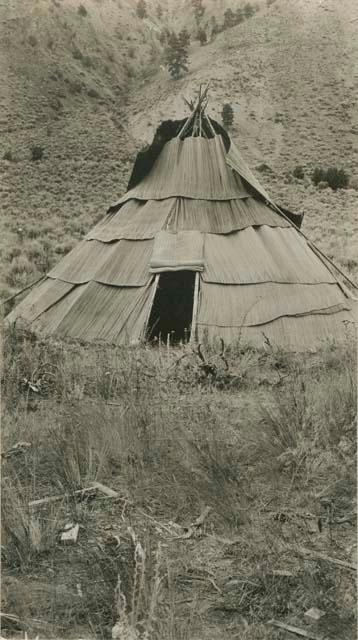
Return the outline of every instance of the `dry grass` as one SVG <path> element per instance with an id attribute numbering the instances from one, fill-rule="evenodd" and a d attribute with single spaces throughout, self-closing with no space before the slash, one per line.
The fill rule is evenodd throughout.
<path id="1" fill-rule="evenodd" d="M 243 348 L 228 353 L 230 372 L 240 369 L 240 384 L 233 388 L 201 375 L 196 356 L 188 349 L 184 352 L 138 348 L 110 350 L 37 340 L 29 333 L 12 330 L 5 335 L 5 366 L 3 374 L 3 452 L 21 440 L 32 445 L 3 460 L 3 568 L 7 612 L 18 615 L 28 631 L 42 635 L 46 624 L 45 637 L 110 637 L 112 627 L 131 638 L 187 640 L 210 633 L 212 638 L 235 637 L 240 629 L 243 638 L 267 639 L 278 635 L 265 624 L 272 617 L 303 625 L 303 612 L 312 605 L 330 612 L 329 631 L 340 625 L 347 639 L 354 638 L 351 608 L 355 595 L 351 573 L 331 564 L 303 560 L 293 552 L 297 544 L 349 561 L 355 540 L 352 515 L 355 497 L 355 368 L 351 349 L 330 347 L 310 357 L 252 352 L 246 356 Z M 76 500 L 74 490 L 87 486 L 96 479 L 119 491 L 119 500 L 99 496 Z M 66 522 L 80 523 L 78 544 L 65 548 L 58 540 Z M 66 493 L 67 497 L 46 507 L 29 509 L 28 500 Z M 208 505 L 212 509 L 197 537 L 187 528 Z M 20 383 L 25 375 L 38 389 L 37 393 Z M 33 374 L 42 370 L 42 386 Z M 343 517 L 348 517 L 346 524 L 336 524 Z M 245 362 L 249 363 L 244 377 L 242 371 Z"/>

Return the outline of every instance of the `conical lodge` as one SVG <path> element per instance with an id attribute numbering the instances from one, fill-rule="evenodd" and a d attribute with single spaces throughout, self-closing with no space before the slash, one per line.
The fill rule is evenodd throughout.
<path id="1" fill-rule="evenodd" d="M 341 341 L 345 335 L 347 326 L 354 322 L 351 293 L 338 269 L 309 242 L 300 230 L 300 217 L 278 208 L 247 166 L 238 150 L 224 129 L 205 114 L 205 91 L 187 120 L 181 121 L 166 121 L 158 128 L 151 147 L 138 155 L 126 194 L 110 207 L 106 215 L 68 255 L 57 264 L 8 316 L 10 322 L 24 320 L 42 334 L 87 341 L 103 341 L 114 344 L 131 344 L 150 339 L 192 340 L 220 337 L 228 344 L 237 340 L 260 347 L 264 340 L 288 350 L 301 351 L 315 348 L 326 339 Z"/>

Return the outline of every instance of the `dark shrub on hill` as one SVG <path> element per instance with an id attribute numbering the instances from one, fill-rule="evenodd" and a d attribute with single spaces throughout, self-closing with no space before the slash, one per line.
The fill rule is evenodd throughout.
<path id="1" fill-rule="evenodd" d="M 222 30 L 222 26 L 218 24 L 217 20 L 216 20 L 215 16 L 212 16 L 210 19 L 210 25 L 211 29 L 210 40 L 213 41 L 219 32 L 220 33 Z"/>
<path id="2" fill-rule="evenodd" d="M 75 81 L 70 82 L 68 86 L 69 92 L 69 93 L 73 95 L 82 93 L 82 85 L 80 81 L 75 80 Z"/>
<path id="3" fill-rule="evenodd" d="M 164 45 L 166 41 L 166 32 L 167 31 L 163 30 L 158 34 L 158 39 L 161 44 Z"/>
<path id="4" fill-rule="evenodd" d="M 178 37 L 179 41 L 182 46 L 187 47 L 190 45 L 190 34 L 186 27 L 185 27 L 179 32 Z"/>
<path id="5" fill-rule="evenodd" d="M 3 156 L 3 159 L 8 161 L 10 162 L 14 162 L 15 160 L 13 155 L 11 151 L 9 150 L 5 152 Z"/>
<path id="6" fill-rule="evenodd" d="M 197 35 L 197 39 L 200 43 L 201 46 L 204 46 L 207 42 L 207 36 L 205 31 L 202 27 L 200 30 L 199 28 Z"/>
<path id="7" fill-rule="evenodd" d="M 223 28 L 225 29 L 230 28 L 236 25 L 236 17 L 234 13 L 231 8 L 229 8 L 225 11 L 224 16 L 224 21 Z"/>
<path id="8" fill-rule="evenodd" d="M 244 14 L 247 19 L 251 18 L 255 13 L 256 10 L 255 7 L 248 2 L 245 6 L 244 9 Z"/>
<path id="9" fill-rule="evenodd" d="M 302 179 L 304 178 L 304 170 L 302 166 L 298 165 L 293 169 L 292 173 L 293 177 L 294 177 L 301 180 Z"/>
<path id="10" fill-rule="evenodd" d="M 239 7 L 236 11 L 235 14 L 235 20 L 236 24 L 238 24 L 242 23 L 245 19 L 244 9 Z"/>
<path id="11" fill-rule="evenodd" d="M 170 74 L 173 79 L 177 79 L 184 73 L 188 72 L 188 67 L 189 63 L 187 46 L 184 46 L 176 34 L 172 33 L 168 39 L 167 43 L 167 47 L 165 51 L 165 62 Z"/>
<path id="12" fill-rule="evenodd" d="M 261 163 L 260 165 L 256 166 L 256 170 L 260 172 L 261 173 L 269 173 L 273 174 L 274 173 L 271 167 L 265 163 Z"/>
<path id="13" fill-rule="evenodd" d="M 42 146 L 38 145 L 33 145 L 31 148 L 31 160 L 34 161 L 38 161 L 42 159 L 44 154 L 44 150 Z"/>
<path id="14" fill-rule="evenodd" d="M 312 181 L 315 186 L 320 182 L 322 182 L 326 180 L 325 172 L 322 168 L 316 167 L 313 172 L 312 177 Z"/>
<path id="15" fill-rule="evenodd" d="M 72 52 L 72 55 L 74 59 L 81 60 L 83 59 L 83 55 L 81 51 L 78 47 L 75 47 Z"/>
<path id="16" fill-rule="evenodd" d="M 83 17 L 87 16 L 88 13 L 84 5 L 80 4 L 78 8 L 78 14 Z"/>
<path id="17" fill-rule="evenodd" d="M 87 90 L 87 95 L 92 98 L 99 98 L 100 96 L 100 94 L 95 89 L 91 88 Z"/>
<path id="18" fill-rule="evenodd" d="M 349 183 L 349 177 L 344 169 L 339 169 L 336 167 L 329 167 L 327 170 L 317 167 L 314 170 L 312 177 L 312 181 L 314 185 L 317 185 L 321 182 L 326 182 L 332 190 L 342 189 L 347 187 Z"/>
<path id="19" fill-rule="evenodd" d="M 137 16 L 141 19 L 143 19 L 147 17 L 147 8 L 145 0 L 139 0 L 137 4 L 136 9 Z"/>
<path id="20" fill-rule="evenodd" d="M 192 4 L 194 9 L 194 16 L 197 23 L 198 23 L 203 16 L 205 12 L 205 8 L 203 4 L 202 0 L 192 0 Z"/>
<path id="21" fill-rule="evenodd" d="M 226 103 L 223 107 L 222 112 L 222 119 L 223 125 L 226 129 L 230 129 L 232 127 L 234 119 L 234 113 L 232 108 L 230 104 Z"/>
<path id="22" fill-rule="evenodd" d="M 326 176 L 326 180 L 330 187 L 334 190 L 348 187 L 349 182 L 349 177 L 347 173 L 343 169 L 339 169 L 336 167 L 331 167 L 327 169 Z"/>
<path id="23" fill-rule="evenodd" d="M 82 61 L 85 67 L 90 68 L 94 67 L 94 62 L 92 57 L 88 55 L 87 55 L 85 56 L 84 56 Z"/>

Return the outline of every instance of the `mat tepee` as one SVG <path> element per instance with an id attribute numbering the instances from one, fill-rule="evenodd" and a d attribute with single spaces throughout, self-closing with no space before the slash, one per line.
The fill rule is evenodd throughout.
<path id="1" fill-rule="evenodd" d="M 237 339 L 260 346 L 266 338 L 273 344 L 292 350 L 314 349 L 325 338 L 340 340 L 345 334 L 345 325 L 353 321 L 351 294 L 337 269 L 306 238 L 299 229 L 300 218 L 278 208 L 247 166 L 238 150 L 222 127 L 205 114 L 206 96 L 204 91 L 187 120 L 161 123 L 150 149 L 138 155 L 126 194 L 111 207 L 104 218 L 20 303 L 8 317 L 11 322 L 23 318 L 37 331 L 80 340 L 124 344 L 171 335 L 173 339 L 200 339 L 205 333 L 209 338 L 222 337 L 227 344 Z"/>

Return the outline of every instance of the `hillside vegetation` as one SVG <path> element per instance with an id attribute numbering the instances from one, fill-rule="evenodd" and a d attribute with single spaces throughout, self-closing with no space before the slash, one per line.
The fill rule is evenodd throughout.
<path id="1" fill-rule="evenodd" d="M 304 228 L 317 244 L 351 273 L 357 274 L 357 262 L 353 247 L 358 225 L 354 213 L 357 192 L 356 157 L 357 116 L 355 108 L 358 80 L 355 5 L 348 0 L 340 3 L 311 1 L 258 3 L 254 16 L 218 35 L 203 47 L 194 38 L 197 29 L 191 1 L 161 3 L 164 12 L 159 20 L 156 2 L 147 2 L 148 17 L 141 19 L 136 15 L 136 3 L 110 0 L 38 0 L 34 2 L 2 2 L 0 52 L 4 79 L 0 105 L 3 151 L 0 158 L 2 215 L 1 254 L 2 272 L 0 293 L 3 299 L 49 269 L 105 212 L 109 204 L 124 192 L 136 152 L 152 138 L 155 128 L 163 118 L 183 116 L 186 110 L 182 97 L 193 97 L 200 83 L 211 81 L 209 113 L 220 120 L 223 103 L 229 102 L 234 108 L 234 122 L 231 133 L 253 168 L 280 204 L 306 214 Z M 162 29 L 179 30 L 185 25 L 191 33 L 189 74 L 173 82 L 164 65 L 164 47 L 159 38 Z M 350 188 L 333 192 L 325 183 L 315 188 L 310 179 L 316 166 L 344 168 L 350 178 Z M 239 4 L 227 2 L 204 2 L 205 11 L 200 23 L 208 32 L 213 17 L 222 25 L 225 9 Z M 291 175 L 297 165 L 303 168 L 303 180 Z M 39 147 L 41 158 L 34 161 Z"/>

